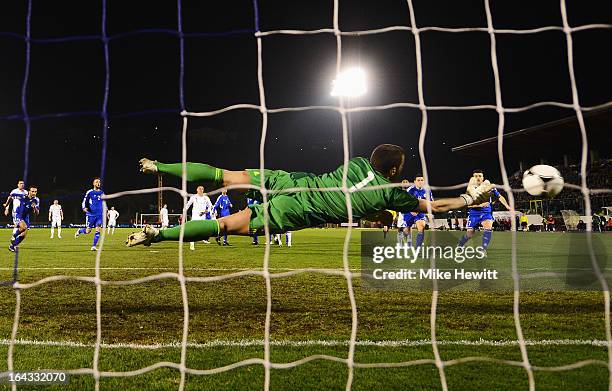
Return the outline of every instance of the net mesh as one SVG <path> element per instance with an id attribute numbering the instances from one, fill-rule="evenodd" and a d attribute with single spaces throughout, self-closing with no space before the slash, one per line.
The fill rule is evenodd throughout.
<path id="1" fill-rule="evenodd" d="M 266 244 L 262 270 L 251 269 L 212 277 L 188 277 L 184 275 L 183 245 L 184 225 L 178 247 L 178 272 L 157 274 L 137 279 L 120 281 L 101 279 L 100 259 L 104 247 L 105 233 L 103 229 L 99 249 L 96 256 L 94 277 L 54 275 L 28 284 L 18 282 L 17 270 L 18 252 L 15 259 L 15 276 L 12 282 L 16 299 L 14 320 L 8 349 L 7 364 L 8 371 L 0 373 L 0 377 L 7 377 L 14 368 L 14 351 L 19 324 L 21 305 L 21 291 L 55 281 L 74 280 L 92 283 L 96 288 L 96 336 L 92 367 L 69 370 L 69 374 L 92 375 L 98 391 L 101 378 L 137 376 L 160 368 L 174 368 L 180 372 L 179 390 L 184 390 L 186 375 L 211 375 L 250 365 L 262 365 L 265 373 L 264 389 L 270 389 L 270 370 L 292 368 L 316 360 L 326 360 L 345 364 L 348 369 L 346 389 L 352 389 L 354 368 L 390 368 L 433 364 L 438 368 L 441 389 L 448 390 L 445 372 L 446 367 L 472 362 L 487 362 L 523 368 L 528 376 L 530 391 L 535 389 L 534 371 L 566 371 L 590 365 L 602 365 L 609 370 L 609 388 L 612 389 L 612 338 L 610 328 L 610 300 L 609 289 L 590 247 L 590 256 L 601 285 L 605 301 L 604 314 L 608 361 L 584 360 L 561 366 L 532 366 L 520 321 L 520 280 L 517 270 L 516 247 L 516 229 L 512 235 L 512 259 L 514 286 L 513 311 L 517 340 L 521 353 L 521 361 L 500 359 L 482 356 L 443 360 L 440 355 L 436 338 L 436 323 L 438 295 L 435 279 L 431 305 L 431 342 L 434 358 L 399 362 L 355 363 L 355 351 L 357 344 L 358 312 L 352 280 L 361 276 L 349 269 L 348 252 L 353 220 L 350 193 L 358 190 L 347 188 L 347 174 L 349 155 L 347 117 L 349 113 L 405 107 L 417 109 L 422 113 L 419 148 L 425 183 L 429 184 L 423 144 L 427 133 L 427 112 L 432 111 L 459 110 L 495 110 L 498 114 L 498 155 L 504 189 L 509 196 L 512 217 L 511 224 L 515 228 L 514 198 L 504 163 L 503 142 L 505 114 L 526 111 L 537 107 L 552 106 L 573 109 L 579 122 L 582 140 L 581 173 L 582 183 L 576 187 L 583 193 L 587 216 L 591 214 L 590 198 L 591 190 L 587 187 L 586 174 L 588 143 L 583 113 L 612 105 L 610 101 L 597 106 L 585 107 L 580 105 L 579 93 L 574 74 L 572 33 L 585 30 L 612 28 L 611 24 L 593 24 L 571 27 L 568 22 L 565 0 L 560 0 L 559 5 L 562 17 L 562 25 L 519 30 L 495 29 L 488 0 L 484 0 L 487 27 L 465 28 L 419 27 L 412 0 L 407 0 L 410 26 L 393 26 L 363 31 L 341 31 L 339 27 L 339 0 L 333 0 L 333 28 L 306 31 L 295 30 L 260 31 L 257 0 L 253 0 L 254 18 L 254 31 L 234 31 L 217 34 L 184 34 L 182 26 L 181 0 L 177 1 L 177 30 L 159 29 L 140 30 L 109 37 L 106 32 L 106 0 L 102 1 L 101 34 L 95 36 L 48 38 L 32 38 L 30 32 L 32 1 L 27 1 L 26 36 L 10 33 L 2 33 L 25 40 L 26 46 L 26 61 L 22 92 L 22 114 L 6 116 L 2 119 L 23 119 L 26 130 L 24 180 L 27 180 L 31 121 L 46 118 L 79 115 L 101 115 L 104 123 L 102 138 L 102 178 L 105 172 L 110 72 L 109 40 L 142 33 L 161 32 L 177 35 L 180 43 L 180 71 L 179 82 L 180 114 L 182 118 L 182 162 L 186 163 L 188 126 L 190 117 L 207 117 L 234 110 L 247 109 L 260 111 L 262 118 L 261 139 L 259 148 L 261 183 L 260 189 L 265 202 L 272 192 L 263 187 L 265 171 L 264 149 L 269 115 L 289 111 L 324 110 L 337 112 L 341 118 L 343 142 L 344 164 L 342 187 L 317 190 L 344 192 L 348 211 L 348 224 L 343 249 L 343 269 L 297 269 L 272 274 L 269 267 L 270 245 Z M 385 33 L 393 31 L 411 31 L 416 44 L 418 103 L 399 102 L 386 105 L 348 108 L 342 97 L 336 106 L 318 106 L 270 108 L 266 106 L 262 54 L 264 37 L 275 35 L 296 35 L 333 34 L 336 39 L 337 51 L 336 70 L 342 68 L 342 37 Z M 102 315 L 101 306 L 103 286 L 142 284 L 161 279 L 176 280 L 180 286 L 183 306 L 183 323 L 180 362 L 160 362 L 132 371 L 120 372 L 99 370 L 99 359 L 102 346 Z M 228 280 L 248 275 L 263 277 L 266 288 L 266 307 L 263 358 L 251 358 L 224 366 L 205 370 L 189 368 L 186 364 L 189 323 L 189 303 L 186 284 Z M 313 355 L 291 362 L 277 363 L 270 360 L 270 327 L 272 307 L 272 283 L 274 279 L 291 277 L 303 273 L 316 273 L 345 277 L 351 308 L 351 330 L 347 356 Z M 46 114 L 33 117 L 29 117 L 26 101 L 30 63 L 31 43 L 69 42 L 73 40 L 99 40 L 103 42 L 106 73 L 101 111 Z M 184 37 L 239 34 L 253 33 L 257 43 L 257 73 L 260 104 L 238 104 L 206 112 L 187 112 L 184 96 Z M 495 82 L 495 105 L 431 106 L 426 104 L 423 92 L 420 34 L 429 32 L 461 33 L 468 32 L 486 32 L 490 38 L 491 67 Z M 496 34 L 537 34 L 546 31 L 559 31 L 565 34 L 567 46 L 567 61 L 571 80 L 572 102 L 545 101 L 519 107 L 507 107 L 503 105 L 499 71 L 497 63 Z M 158 192 L 158 188 L 142 189 L 107 195 L 106 200 L 129 195 Z M 186 166 L 184 164 L 181 188 L 162 188 L 177 193 L 187 202 Z M 465 183 L 447 187 L 427 186 L 434 190 L 463 189 Z M 264 207 L 265 235 L 269 236 L 268 211 Z M 587 240 L 590 245 L 591 222 L 587 221 Z M 284 192 L 305 191 L 310 189 L 285 189 Z M 610 193 L 609 189 L 599 189 L 598 193 Z M 174 112 L 171 108 L 153 112 Z M 124 113 L 122 116 L 139 115 L 140 113 Z M 183 222 L 186 216 L 186 210 L 182 210 Z"/>

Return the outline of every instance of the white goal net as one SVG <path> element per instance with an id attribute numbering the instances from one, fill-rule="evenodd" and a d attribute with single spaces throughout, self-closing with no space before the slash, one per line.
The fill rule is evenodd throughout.
<path id="1" fill-rule="evenodd" d="M 270 269 L 270 244 L 266 245 L 261 269 L 249 269 L 234 273 L 203 277 L 185 275 L 182 239 L 178 247 L 178 271 L 157 274 L 138 279 L 126 280 L 103 280 L 101 272 L 101 258 L 104 251 L 105 231 L 103 230 L 95 264 L 94 276 L 54 276 L 30 283 L 12 283 L 16 298 L 15 316 L 7 356 L 7 371 L 1 373 L 0 377 L 6 377 L 15 370 L 14 355 L 19 326 L 22 291 L 47 283 L 74 279 L 95 285 L 96 336 L 91 367 L 68 370 L 70 374 L 94 376 L 96 391 L 100 388 L 100 378 L 139 376 L 163 367 L 180 371 L 179 391 L 184 389 L 187 375 L 204 376 L 230 371 L 243 366 L 258 365 L 264 369 L 264 390 L 270 390 L 271 370 L 294 368 L 315 360 L 323 360 L 346 365 L 345 389 L 352 390 L 355 368 L 399 368 L 418 365 L 434 365 L 438 370 L 441 390 L 448 390 L 446 371 L 451 366 L 477 361 L 522 368 L 526 373 L 530 390 L 536 390 L 535 371 L 568 371 L 596 361 L 612 372 L 612 334 L 610 326 L 610 298 L 608 286 L 600 272 L 604 301 L 605 334 L 610 361 L 593 360 L 581 361 L 562 366 L 540 367 L 532 365 L 523 331 L 520 313 L 521 293 L 518 272 L 514 277 L 513 311 L 517 342 L 520 349 L 520 359 L 505 359 L 480 356 L 444 360 L 439 352 L 437 324 L 438 320 L 438 289 L 434 280 L 430 313 L 432 358 L 397 362 L 359 362 L 355 356 L 359 326 L 358 307 L 355 295 L 355 279 L 360 278 L 360 274 L 351 269 L 349 262 L 349 246 L 353 230 L 353 216 L 350 193 L 361 190 L 347 188 L 347 170 L 349 158 L 349 137 L 347 119 L 349 113 L 385 110 L 402 107 L 418 110 L 421 114 L 418 149 L 426 185 L 434 190 L 464 189 L 465 184 L 443 187 L 430 184 L 425 151 L 425 139 L 428 127 L 428 114 L 433 111 L 489 110 L 498 114 L 498 156 L 503 182 L 500 186 L 508 195 L 511 208 L 513 270 L 517 269 L 515 212 L 513 195 L 505 165 L 503 139 L 506 115 L 544 106 L 560 107 L 573 110 L 578 120 L 583 143 L 581 161 L 582 182 L 578 187 L 584 196 L 587 216 L 591 214 L 590 193 L 586 180 L 587 130 L 584 124 L 583 113 L 612 104 L 608 102 L 601 106 L 586 107 L 581 105 L 579 88 L 575 79 L 572 35 L 577 31 L 612 28 L 609 24 L 569 26 L 566 3 L 562 0 L 558 3 L 561 17 L 559 25 L 547 26 L 524 30 L 497 29 L 491 13 L 489 0 L 484 0 L 486 27 L 447 28 L 421 25 L 412 0 L 407 1 L 408 13 L 404 24 L 369 30 L 344 31 L 340 29 L 339 15 L 342 1 L 333 0 L 333 22 L 331 26 L 316 30 L 284 30 L 260 31 L 255 0 L 255 32 L 253 36 L 257 46 L 257 81 L 259 100 L 258 104 L 242 103 L 203 112 L 187 110 L 183 94 L 185 45 L 182 27 L 181 0 L 178 0 L 176 34 L 180 43 L 179 51 L 182 130 L 182 163 L 187 162 L 187 137 L 192 119 L 199 117 L 210 117 L 240 109 L 252 110 L 261 114 L 262 123 L 259 150 L 260 174 L 264 183 L 266 163 L 265 148 L 269 117 L 278 113 L 313 110 L 323 110 L 335 113 L 339 116 L 342 126 L 342 143 L 344 170 L 342 187 L 334 190 L 344 193 L 349 214 L 342 254 L 343 266 L 342 270 L 294 269 L 288 272 L 275 272 Z M 337 50 L 336 71 L 340 72 L 343 67 L 342 43 L 346 37 L 374 34 L 385 34 L 394 31 L 406 31 L 411 33 L 415 41 L 416 75 L 418 94 L 418 102 L 396 102 L 381 106 L 349 107 L 343 98 L 339 98 L 336 105 L 329 106 L 283 107 L 271 107 L 267 104 L 263 55 L 266 38 L 274 36 L 307 36 L 325 34 L 334 36 Z M 103 347 L 102 332 L 102 301 L 103 287 L 111 285 L 120 286 L 149 283 L 155 280 L 175 280 L 181 290 L 183 311 L 180 359 L 176 362 L 160 362 L 132 371 L 104 371 L 100 369 L 100 352 Z M 187 294 L 187 284 L 229 280 L 246 275 L 260 276 L 265 284 L 265 319 L 263 339 L 263 358 L 255 357 L 212 369 L 195 369 L 188 366 L 187 356 L 189 339 L 190 303 Z M 339 357 L 321 354 L 304 357 L 291 362 L 274 362 L 271 358 L 271 331 L 273 281 L 304 273 L 314 273 L 344 277 L 346 285 L 351 318 L 347 356 Z M 426 99 L 421 52 L 421 37 L 432 32 L 442 32 L 454 34 L 479 33 L 488 35 L 491 71 L 495 87 L 495 104 L 463 106 L 429 105 Z M 564 34 L 567 50 L 567 60 L 572 98 L 570 102 L 545 101 L 518 107 L 505 107 L 502 97 L 496 40 L 499 35 L 522 35 L 537 34 L 544 31 L 556 31 Z M 154 193 L 160 189 L 138 189 L 107 195 L 106 200 L 136 194 Z M 187 182 L 184 172 L 180 188 L 163 188 L 181 195 L 186 205 L 188 195 Z M 158 214 L 140 214 L 137 224 L 158 223 Z M 28 2 L 27 40 L 29 65 L 30 21 L 33 7 L 32 0 Z M 268 212 L 264 207 L 265 235 L 269 237 Z M 260 187 L 264 202 L 268 200 L 270 190 Z M 104 29 L 101 41 L 108 50 L 108 38 Z M 102 1 L 103 21 L 106 16 L 106 2 Z M 179 216 L 186 220 L 185 210 L 182 215 L 172 214 L 178 223 Z M 108 67 L 109 53 L 105 53 Z M 108 95 L 108 83 L 104 94 Z"/>

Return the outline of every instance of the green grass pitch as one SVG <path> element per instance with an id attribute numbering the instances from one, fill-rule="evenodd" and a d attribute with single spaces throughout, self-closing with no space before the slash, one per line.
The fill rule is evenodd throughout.
<path id="1" fill-rule="evenodd" d="M 165 279 L 130 286 L 102 286 L 102 342 L 99 369 L 103 371 L 131 371 L 162 361 L 180 362 L 180 347 L 171 345 L 182 339 L 183 311 L 180 286 L 176 280 Z M 96 331 L 94 283 L 59 280 L 21 291 L 21 313 L 14 356 L 15 370 L 91 368 Z M 266 300 L 265 280 L 259 276 L 245 276 L 217 282 L 187 283 L 190 316 L 187 367 L 195 369 L 211 369 L 249 358 L 262 358 Z M 315 353 L 347 358 L 351 326 L 351 309 L 344 277 L 309 273 L 272 279 L 271 360 L 276 363 L 291 362 Z M 607 348 L 600 343 L 549 344 L 545 341 L 605 341 L 603 293 L 599 292 L 522 292 L 520 304 L 521 322 L 532 366 L 557 366 L 590 359 L 607 361 Z M 433 358 L 430 325 L 431 293 L 364 290 L 360 277 L 353 280 L 358 308 L 358 342 L 354 356 L 357 363 L 399 362 Z M 440 292 L 437 311 L 436 335 L 442 360 L 473 356 L 521 361 L 521 355 L 516 342 L 512 293 L 472 292 Z M 48 229 L 32 229 L 20 249 L 19 282 L 28 283 L 53 275 L 95 276 L 95 253 L 90 251 L 92 235 L 73 238 L 74 229 L 63 229 L 63 239 L 49 239 Z M 101 258 L 101 278 L 105 280 L 128 280 L 160 273 L 178 271 L 178 243 L 164 243 L 147 248 L 125 248 L 124 239 L 131 230 L 119 229 L 114 236 L 107 236 Z M 272 273 L 307 267 L 341 269 L 344 229 L 312 229 L 293 233 L 293 247 L 271 247 L 270 268 Z M 184 247 L 185 276 L 215 276 L 252 268 L 262 270 L 264 245 L 252 246 L 249 238 L 230 238 L 231 248 L 197 243 L 195 252 Z M 449 390 L 502 390 L 527 389 L 528 381 L 524 368 L 489 362 L 470 362 L 444 368 Z M 437 367 L 426 364 L 397 368 L 355 368 L 353 390 L 441 389 Z M 344 389 L 348 370 L 343 363 L 317 360 L 289 369 L 271 370 L 271 390 Z M 537 389 L 607 390 L 609 373 L 604 365 L 587 365 L 577 369 L 557 372 L 535 371 Z M 186 390 L 262 390 L 265 369 L 260 365 L 248 365 L 216 375 L 187 376 Z M 101 389 L 148 390 L 176 390 L 181 373 L 165 367 L 137 377 L 101 378 Z M 7 371 L 7 354 L 15 308 L 15 291 L 8 285 L 0 287 L 0 370 Z M 520 246 L 535 249 L 529 262 L 538 263 L 538 250 L 559 240 L 563 233 L 521 233 Z M 54 389 L 78 390 L 94 388 L 92 375 L 72 376 L 69 384 Z M 0 280 L 11 280 L 13 254 L 4 249 L 0 250 Z M 359 230 L 354 230 L 349 255 L 351 270 L 360 271 Z M 510 233 L 494 233 L 491 250 L 510 250 Z M 0 242 L 7 245 L 11 230 L 0 230 Z M 611 235 L 600 235 L 607 249 L 612 243 Z M 502 346 L 492 346 L 491 341 L 500 341 Z"/>

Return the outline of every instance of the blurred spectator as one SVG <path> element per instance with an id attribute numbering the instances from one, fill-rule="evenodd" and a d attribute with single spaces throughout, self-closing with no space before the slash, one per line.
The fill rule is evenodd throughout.
<path id="1" fill-rule="evenodd" d="M 602 213 L 604 212 L 600 212 L 600 216 L 599 214 L 600 220 L 600 231 L 602 232 L 606 231 L 607 221 L 606 216 Z"/>
<path id="2" fill-rule="evenodd" d="M 556 231 L 555 230 L 555 225 L 556 221 L 552 214 L 549 214 L 547 218 L 546 219 L 546 230 L 550 232 Z"/>
<path id="3" fill-rule="evenodd" d="M 602 223 L 600 216 L 596 214 L 593 214 L 592 219 L 592 231 L 595 232 L 600 232 Z"/>
<path id="4" fill-rule="evenodd" d="M 520 228 L 520 218 L 519 214 L 516 214 L 515 218 L 515 222 L 516 230 L 518 231 Z"/>
<path id="5" fill-rule="evenodd" d="M 523 231 L 527 232 L 528 228 L 528 219 L 527 214 L 523 214 L 520 218 L 520 225 Z"/>

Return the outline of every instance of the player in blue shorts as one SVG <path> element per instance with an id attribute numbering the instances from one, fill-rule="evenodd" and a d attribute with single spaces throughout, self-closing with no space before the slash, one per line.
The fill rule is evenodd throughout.
<path id="1" fill-rule="evenodd" d="M 230 209 L 233 207 L 231 201 L 227 195 L 227 190 L 223 190 L 221 195 L 217 199 L 213 207 L 213 211 L 216 211 L 218 207 L 220 211 L 219 214 L 220 217 L 225 217 L 230 215 L 231 213 Z M 227 232 L 222 233 L 224 237 L 223 246 L 229 246 L 227 239 Z M 221 245 L 220 237 L 221 239 L 221 232 L 216 238 L 217 244 Z"/>
<path id="2" fill-rule="evenodd" d="M 490 192 L 491 196 L 488 201 L 478 205 L 468 206 L 468 218 L 466 226 L 467 230 L 465 235 L 458 241 L 458 246 L 463 247 L 468 240 L 473 236 L 478 224 L 482 224 L 484 231 L 482 241 L 482 246 L 486 251 L 490 243 L 492 236 L 492 228 L 494 220 L 492 214 L 492 204 L 497 200 L 502 203 L 507 210 L 511 209 L 505 198 L 501 195 L 497 189 L 493 188 Z M 484 182 L 484 173 L 482 169 L 473 170 L 473 175 L 477 186 Z"/>
<path id="3" fill-rule="evenodd" d="M 408 246 L 412 245 L 411 227 L 415 224 L 417 228 L 416 247 L 420 247 L 422 245 L 424 238 L 424 231 L 427 219 L 424 212 L 410 212 L 401 214 L 401 218 L 398 217 L 398 243 L 404 239 Z M 424 188 L 424 179 L 423 174 L 415 174 L 414 185 L 410 186 L 406 191 L 418 199 L 433 201 L 432 193 Z"/>
<path id="4" fill-rule="evenodd" d="M 37 188 L 33 186 L 30 186 L 27 196 L 20 196 L 19 204 L 14 212 L 15 225 L 15 229 L 11 239 L 9 250 L 14 252 L 19 245 L 26 237 L 30 223 L 30 217 L 32 213 L 38 215 L 39 211 L 40 200 L 37 196 Z"/>
<path id="5" fill-rule="evenodd" d="M 11 191 L 6 201 L 3 205 L 5 208 L 4 212 L 5 216 L 8 216 L 11 205 L 12 205 L 12 218 L 14 226 L 13 234 L 18 231 L 18 228 L 15 221 L 15 213 L 19 204 L 20 200 L 24 197 L 28 195 L 28 192 L 25 188 L 25 183 L 23 180 L 19 180 L 16 188 Z"/>
<path id="6" fill-rule="evenodd" d="M 97 245 L 100 235 L 101 228 L 103 225 L 103 204 L 102 197 L 104 193 L 101 189 L 101 180 L 98 176 L 93 179 L 93 188 L 87 191 L 82 202 L 82 209 L 86 214 L 86 227 L 76 231 L 75 238 L 83 234 L 89 234 L 95 227 L 95 232 L 91 249 L 93 251 L 97 250 Z"/>

